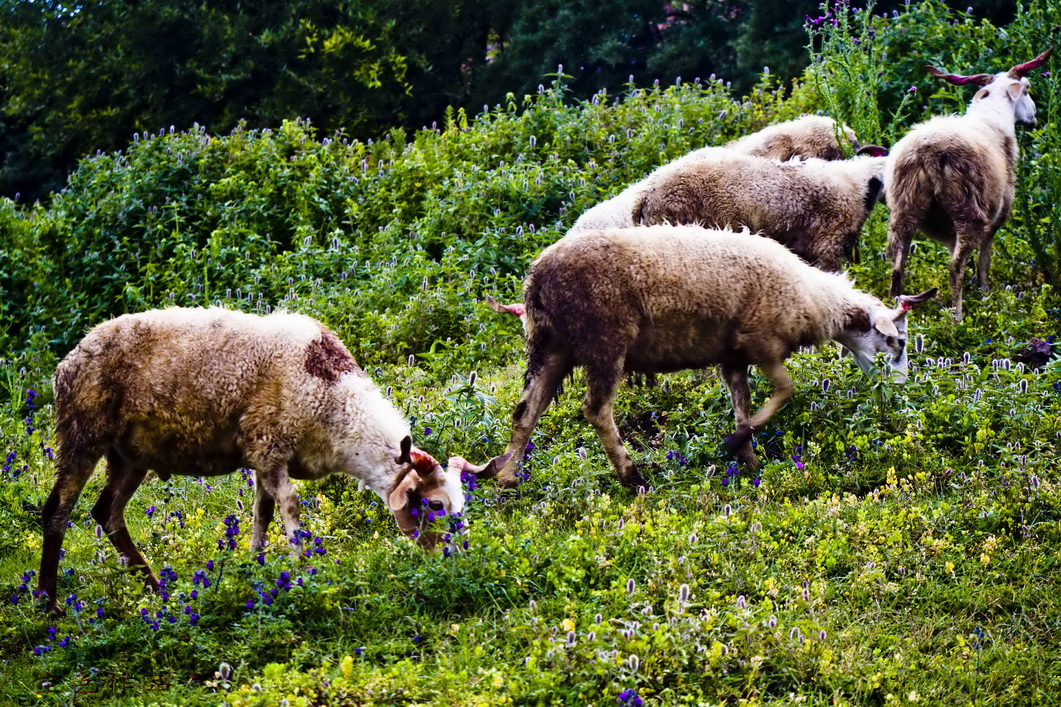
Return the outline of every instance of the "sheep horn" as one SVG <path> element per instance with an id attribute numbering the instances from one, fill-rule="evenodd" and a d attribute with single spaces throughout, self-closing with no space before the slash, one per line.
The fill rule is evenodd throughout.
<path id="1" fill-rule="evenodd" d="M 884 147 L 876 145 L 867 145 L 857 148 L 856 155 L 867 155 L 873 157 L 885 157 L 889 155 L 889 150 Z"/>
<path id="2" fill-rule="evenodd" d="M 486 300 L 490 307 L 500 313 L 512 314 L 522 318 L 525 313 L 524 304 L 516 303 L 508 305 L 501 304 L 488 295 L 486 295 Z"/>
<path id="3" fill-rule="evenodd" d="M 1031 61 L 1016 65 L 1009 70 L 1009 75 L 1014 78 L 1023 78 L 1029 72 L 1043 65 L 1052 53 L 1053 47 L 1051 47 Z"/>
<path id="4" fill-rule="evenodd" d="M 904 313 L 915 305 L 934 298 L 938 292 L 938 288 L 931 288 L 931 289 L 917 295 L 902 295 L 898 297 L 898 305 Z"/>
<path id="5" fill-rule="evenodd" d="M 501 470 L 512 456 L 514 452 L 508 452 L 500 456 L 493 458 L 483 465 L 474 465 L 461 457 L 454 457 L 449 460 L 450 467 L 456 466 L 462 472 L 471 473 L 480 478 L 492 478 Z"/>
<path id="6" fill-rule="evenodd" d="M 963 85 L 973 83 L 983 86 L 994 80 L 994 75 L 990 74 L 977 74 L 969 76 L 945 73 L 934 67 L 927 65 L 923 68 L 934 77 L 941 78 L 955 85 Z"/>

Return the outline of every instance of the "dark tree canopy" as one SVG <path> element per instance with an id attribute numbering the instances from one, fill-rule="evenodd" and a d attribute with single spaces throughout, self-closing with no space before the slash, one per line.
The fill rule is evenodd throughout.
<path id="1" fill-rule="evenodd" d="M 60 2 L 53 0 L 0 0 L 0 194 L 34 200 L 62 187 L 69 172 L 85 154 L 122 148 L 134 133 L 203 124 L 213 132 L 225 132 L 242 120 L 251 127 L 277 126 L 284 118 L 307 117 L 320 129 L 366 138 L 395 126 L 419 127 L 441 117 L 447 105 L 463 106 L 474 112 L 511 94 L 530 93 L 563 63 L 570 92 L 583 98 L 602 88 L 619 92 L 633 74 L 638 85 L 715 74 L 732 81 L 737 91 L 749 88 L 765 65 L 785 80 L 799 75 L 806 63 L 804 16 L 817 13 L 818 0 L 751 2 L 739 0 L 590 0 L 583 2 L 492 0 L 313 0 L 294 3 L 271 0 L 171 0 Z M 993 18 L 1005 19 L 1012 8 L 995 0 L 980 3 Z"/>

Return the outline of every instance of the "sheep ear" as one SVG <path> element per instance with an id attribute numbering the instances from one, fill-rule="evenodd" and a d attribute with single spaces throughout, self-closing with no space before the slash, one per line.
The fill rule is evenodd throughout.
<path id="1" fill-rule="evenodd" d="M 399 465 L 412 464 L 412 460 L 410 456 L 410 452 L 412 445 L 411 438 L 408 434 L 400 441 L 400 452 L 399 456 L 395 458 L 395 463 Z"/>
<path id="2" fill-rule="evenodd" d="M 1014 83 L 1007 86 L 1007 94 L 1012 101 L 1016 101 L 1020 99 L 1025 90 L 1024 84 Z"/>
<path id="3" fill-rule="evenodd" d="M 974 99 L 982 99 L 988 97 L 989 93 L 987 89 L 982 89 L 974 95 Z"/>
<path id="4" fill-rule="evenodd" d="M 411 463 L 416 472 L 424 476 L 432 474 L 440 465 L 430 454 L 417 448 L 413 448 L 410 453 Z"/>
<path id="5" fill-rule="evenodd" d="M 401 510 L 408 505 L 408 494 L 418 488 L 423 481 L 415 471 L 410 471 L 397 485 L 390 493 L 388 497 L 388 506 L 392 512 Z"/>
<path id="6" fill-rule="evenodd" d="M 874 327 L 881 333 L 887 336 L 891 336 L 898 337 L 899 333 L 893 320 L 887 317 L 879 317 L 874 320 Z"/>
<path id="7" fill-rule="evenodd" d="M 889 155 L 889 150 L 884 147 L 876 145 L 867 145 L 862 147 L 861 147 L 856 151 L 856 155 L 867 155 L 873 157 L 885 157 Z"/>

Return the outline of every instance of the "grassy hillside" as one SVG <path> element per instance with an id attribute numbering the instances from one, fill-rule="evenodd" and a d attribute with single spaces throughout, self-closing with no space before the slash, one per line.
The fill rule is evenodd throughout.
<path id="1" fill-rule="evenodd" d="M 580 212 L 666 160 L 802 113 L 820 111 L 844 118 L 868 141 L 892 142 L 918 117 L 962 107 L 972 92 L 930 83 L 917 66 L 927 60 L 961 72 L 1002 69 L 1041 52 L 1061 10 L 1048 2 L 1023 11 L 1005 33 L 926 3 L 888 20 L 848 14 L 843 6 L 812 27 L 813 66 L 802 85 L 785 91 L 765 79 L 751 95 L 737 98 L 713 78 L 572 102 L 559 82 L 471 117 L 455 113 L 436 128 L 362 144 L 292 120 L 276 130 L 140 134 L 122 153 L 88 156 L 47 209 L 0 202 L 0 541 L 0 634 L 4 701 L 19 704 L 499 704 L 1050 703 L 1060 694 L 1061 362 L 1051 348 L 1061 317 L 1056 281 L 1061 177 L 1055 168 L 1060 81 L 1047 73 L 1033 78 L 1041 126 L 1024 134 L 1015 218 L 998 235 L 991 293 L 967 288 L 965 321 L 956 325 L 940 303 L 912 313 L 911 379 L 901 388 L 865 377 L 830 345 L 789 359 L 797 394 L 755 439 L 764 468 L 751 479 L 727 462 L 719 441 L 733 426 L 728 396 L 713 370 L 666 375 L 657 387 L 623 386 L 616 405 L 620 430 L 654 487 L 641 497 L 623 491 L 579 408 L 585 380 L 577 372 L 539 426 L 525 460 L 528 481 L 515 493 L 501 493 L 491 482 L 469 483 L 465 530 L 446 554 L 425 555 L 401 537 L 385 508 L 342 478 L 300 486 L 302 518 L 317 550 L 301 564 L 287 559 L 278 523 L 268 552 L 249 554 L 251 478 L 147 480 L 127 509 L 133 536 L 167 581 L 166 593 L 148 595 L 124 568 L 88 513 L 103 483 L 93 477 L 73 515 L 59 585 L 69 613 L 59 621 L 44 616 L 32 594 L 40 549 L 39 510 L 53 479 L 50 371 L 90 325 L 110 315 L 158 306 L 218 304 L 260 313 L 286 307 L 326 321 L 412 421 L 416 442 L 439 458 L 456 453 L 478 461 L 503 449 L 522 380 L 521 329 L 481 304 L 484 293 L 511 301 L 532 256 L 562 235 Z M 850 273 L 863 289 L 885 295 L 889 273 L 882 259 L 887 211 L 879 208 L 864 232 L 863 259 Z M 945 284 L 946 249 L 920 240 L 907 279 L 910 292 Z M 766 399 L 767 385 L 754 379 L 755 401 Z"/>

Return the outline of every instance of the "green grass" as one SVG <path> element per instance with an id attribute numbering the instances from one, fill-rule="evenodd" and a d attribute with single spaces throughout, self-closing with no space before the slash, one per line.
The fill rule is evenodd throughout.
<path id="1" fill-rule="evenodd" d="M 1031 340 L 1058 336 L 1061 303 L 1050 268 L 1061 182 L 1051 170 L 1052 121 L 1020 137 L 1030 172 L 1020 174 L 1015 218 L 997 235 L 991 293 L 967 287 L 964 322 L 955 325 L 940 300 L 911 313 L 911 378 L 900 388 L 866 377 L 831 344 L 789 359 L 797 394 L 756 438 L 762 473 L 733 475 L 720 443 L 733 424 L 728 396 L 713 370 L 662 376 L 657 387 L 623 386 L 615 409 L 621 433 L 653 487 L 644 497 L 623 491 L 580 407 L 585 377 L 577 371 L 537 428 L 520 490 L 503 494 L 488 480 L 468 488 L 467 531 L 448 555 L 423 553 L 402 537 L 384 508 L 346 478 L 301 485 L 302 519 L 325 552 L 292 564 L 277 525 L 261 562 L 248 549 L 252 489 L 239 474 L 209 481 L 149 478 L 127 509 L 132 533 L 157 570 L 169 574 L 166 596 L 144 592 L 87 515 L 103 480 L 93 477 L 70 521 L 58 591 L 70 604 L 66 618 L 51 620 L 32 596 L 41 543 L 39 511 L 53 481 L 50 371 L 88 326 L 109 315 L 171 304 L 217 303 L 254 312 L 283 308 L 315 315 L 338 332 L 365 368 L 413 422 L 415 442 L 440 459 L 456 453 L 478 462 L 503 450 L 522 379 L 520 323 L 489 311 L 481 297 L 514 298 L 529 261 L 588 207 L 665 160 L 804 112 L 846 106 L 860 71 L 881 70 L 874 88 L 882 118 L 862 126 L 899 136 L 915 115 L 953 109 L 969 96 L 922 87 L 913 100 L 910 44 L 971 59 L 956 72 L 1004 64 L 1000 52 L 1026 53 L 1061 16 L 1056 3 L 1026 11 L 1004 35 L 926 2 L 872 26 L 883 54 L 869 54 L 822 23 L 815 36 L 823 54 L 810 83 L 785 91 L 767 81 L 743 99 L 711 80 L 571 103 L 560 84 L 471 119 L 453 114 L 440 130 L 393 134 L 371 144 L 317 136 L 305 122 L 211 138 L 199 131 L 141 140 L 123 153 L 87 158 L 50 205 L 26 208 L 0 201 L 0 455 L 0 623 L 2 702 L 16 704 L 592 704 L 720 704 L 1051 704 L 1061 695 L 1061 572 L 1061 359 L 1054 353 L 1040 369 L 1030 367 Z M 887 215 L 880 208 L 863 231 L 863 262 L 849 271 L 862 290 L 883 294 L 891 274 L 882 259 Z M 945 284 L 947 250 L 920 240 L 907 277 L 910 292 Z M 1036 76 L 1041 117 L 1050 116 L 1061 79 Z M 757 403 L 769 394 L 763 379 L 752 378 Z M 235 550 L 220 547 L 236 522 Z"/>

